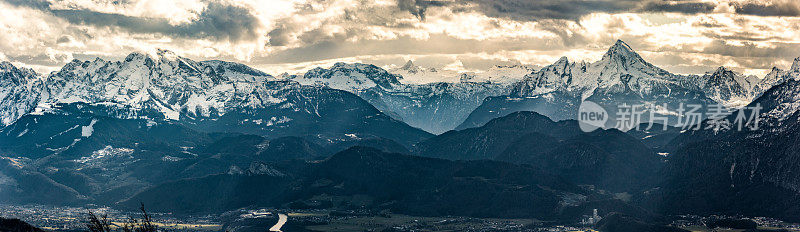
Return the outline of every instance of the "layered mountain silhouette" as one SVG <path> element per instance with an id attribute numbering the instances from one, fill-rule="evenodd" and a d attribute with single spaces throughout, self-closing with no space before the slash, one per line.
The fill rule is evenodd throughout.
<path id="1" fill-rule="evenodd" d="M 594 185 L 598 188 L 616 192 L 638 191 L 655 185 L 657 172 L 663 165 L 662 158 L 638 139 L 616 129 L 602 130 L 586 133 L 580 131 L 577 122 L 573 120 L 555 122 L 540 114 L 532 112 L 517 112 L 491 121 L 484 126 L 457 131 L 451 131 L 423 142 L 417 145 L 419 155 L 441 158 L 470 160 L 475 159 L 489 159 L 521 164 L 527 164 L 560 176 L 576 184 Z"/>
<path id="2" fill-rule="evenodd" d="M 311 163 L 278 165 L 278 169 L 287 170 L 285 175 L 236 175 L 222 174 L 167 183 L 145 190 L 122 204 L 134 205 L 141 201 L 153 206 L 155 210 L 182 213 L 224 211 L 246 206 L 269 207 L 286 207 L 298 209 L 312 209 L 321 208 L 347 210 L 359 209 L 382 210 L 414 215 L 439 216 L 448 215 L 509 218 L 526 217 L 560 220 L 562 215 L 569 214 L 568 221 L 575 220 L 573 213 L 583 213 L 578 206 L 584 204 L 604 210 L 634 208 L 621 202 L 597 204 L 593 202 L 606 201 L 611 196 L 594 194 L 591 198 L 586 197 L 592 193 L 558 177 L 533 167 L 486 160 L 476 161 L 455 161 L 383 152 L 372 148 L 354 147 L 338 153 L 323 161 Z"/>

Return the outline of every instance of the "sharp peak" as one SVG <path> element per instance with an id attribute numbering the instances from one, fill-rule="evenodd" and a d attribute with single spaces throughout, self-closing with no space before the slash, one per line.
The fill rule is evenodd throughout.
<path id="1" fill-rule="evenodd" d="M 0 61 L 0 69 L 5 69 L 16 68 L 16 66 L 14 66 L 11 62 L 7 61 Z"/>
<path id="2" fill-rule="evenodd" d="M 554 64 L 564 63 L 567 64 L 571 61 L 569 59 L 567 56 L 563 56 L 559 58 Z"/>
<path id="3" fill-rule="evenodd" d="M 416 67 L 413 62 L 412 60 L 408 60 L 400 69 L 402 69 L 406 70 L 411 69 Z"/>
<path id="4" fill-rule="evenodd" d="M 792 64 L 790 70 L 797 71 L 799 71 L 800 73 L 800 57 L 798 57 L 794 59 Z"/>
<path id="5" fill-rule="evenodd" d="M 24 76 L 24 78 L 36 77 L 40 76 L 40 74 L 34 70 L 30 68 L 22 66 L 17 66 L 12 63 L 8 61 L 0 61 L 0 72 L 6 73 L 4 72 L 18 73 Z"/>
<path id="6" fill-rule="evenodd" d="M 607 51 L 605 55 L 606 56 L 610 56 L 615 54 L 620 55 L 640 57 L 639 56 L 628 44 L 621 40 L 617 40 Z"/>
<path id="7" fill-rule="evenodd" d="M 630 48 L 630 47 L 627 43 L 620 39 L 618 39 L 613 46 L 624 46 Z"/>
<path id="8" fill-rule="evenodd" d="M 156 51 L 156 53 L 160 55 L 167 54 L 176 54 L 172 51 L 167 49 L 157 48 Z"/>
<path id="9" fill-rule="evenodd" d="M 17 67 L 10 62 L 8 61 L 0 61 L 0 72 L 4 72 L 2 73 L 9 72 L 19 72 L 24 70 L 22 69 Z"/>
<path id="10" fill-rule="evenodd" d="M 741 74 L 735 71 L 724 66 L 720 66 L 717 68 L 712 72 L 709 72 L 705 74 L 711 78 L 733 78 L 736 76 L 742 75 Z"/>
<path id="11" fill-rule="evenodd" d="M 715 69 L 714 73 L 727 72 L 732 72 L 734 71 L 724 66 L 720 66 L 716 69 Z"/>

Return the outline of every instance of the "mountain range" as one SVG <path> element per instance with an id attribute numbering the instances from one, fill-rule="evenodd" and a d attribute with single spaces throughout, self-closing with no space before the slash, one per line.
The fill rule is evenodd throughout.
<path id="1" fill-rule="evenodd" d="M 132 53 L 121 61 L 73 61 L 46 76 L 4 61 L 0 65 L 0 203 L 34 203 L 59 205 L 104 204 L 122 208 L 145 202 L 158 211 L 201 214 L 250 207 L 270 207 L 298 209 L 388 210 L 405 214 L 430 216 L 525 217 L 573 223 L 596 208 L 605 213 L 614 211 L 630 215 L 673 214 L 742 214 L 800 221 L 800 181 L 797 143 L 800 113 L 800 57 L 786 70 L 775 68 L 764 78 L 742 75 L 723 67 L 703 75 L 674 75 L 647 62 L 623 41 L 618 41 L 596 62 L 574 62 L 564 58 L 538 70 L 525 66 L 497 66 L 484 73 L 460 73 L 449 82 L 420 83 L 406 78 L 424 79 L 447 72 L 417 66 L 410 62 L 400 68 L 388 70 L 373 65 L 338 63 L 328 68 L 315 68 L 303 74 L 272 76 L 241 64 L 219 61 L 194 61 L 162 49 L 153 54 Z M 604 128 L 589 133 L 581 132 L 576 113 L 582 101 L 596 102 L 613 115 L 619 104 L 666 104 L 668 110 L 686 104 L 762 107 L 759 128 L 747 130 L 711 130 L 707 119 L 696 132 L 668 126 L 668 131 Z M 725 118 L 732 122 L 739 115 L 733 114 Z"/>
<path id="2" fill-rule="evenodd" d="M 492 119 L 517 111 L 535 111 L 557 120 L 574 118 L 579 103 L 586 100 L 598 103 L 614 116 L 618 103 L 667 105 L 671 109 L 681 102 L 705 105 L 719 103 L 732 107 L 740 107 L 754 99 L 772 86 L 784 82 L 783 70 L 775 68 L 764 78 L 738 74 L 723 67 L 701 76 L 672 74 L 645 61 L 624 42 L 618 40 L 599 61 L 593 63 L 569 61 L 566 57 L 537 71 L 528 66 L 497 66 L 482 73 L 460 73 L 456 82 L 404 83 L 404 76 L 418 75 L 439 76 L 442 80 L 454 73 L 415 66 L 412 61 L 399 68 L 386 70 L 373 65 L 338 63 L 329 68 L 315 68 L 301 75 L 284 75 L 274 77 L 241 64 L 219 61 L 194 61 L 160 49 L 154 56 L 134 52 L 122 61 L 111 62 L 99 59 L 92 61 L 72 61 L 56 72 L 43 76 L 25 68 L 17 68 L 7 62 L 0 65 L 3 104 L 0 107 L 2 125 L 9 125 L 26 113 L 45 110 L 52 104 L 80 102 L 113 105 L 130 108 L 127 117 L 135 117 L 139 114 L 158 113 L 150 117 L 194 120 L 217 117 L 243 109 L 258 109 L 287 103 L 290 93 L 322 87 L 350 92 L 365 100 L 385 115 L 431 133 L 439 134 L 452 129 L 463 129 L 482 125 Z M 281 115 L 260 120 L 273 124 L 287 121 Z"/>
<path id="3" fill-rule="evenodd" d="M 647 62 L 623 41 L 619 40 L 607 51 L 599 61 L 591 63 L 583 62 L 571 62 L 564 56 L 555 63 L 527 76 L 521 81 L 515 84 L 509 95 L 487 98 L 456 130 L 482 125 L 492 119 L 518 111 L 536 111 L 556 120 L 575 119 L 581 102 L 590 101 L 599 104 L 609 113 L 609 118 L 616 118 L 620 104 L 645 106 L 645 111 L 654 111 L 669 118 L 671 122 L 677 122 L 674 110 L 679 108 L 680 104 L 694 104 L 704 106 L 711 104 L 721 104 L 732 108 L 741 107 L 774 85 L 783 82 L 783 75 L 775 75 L 783 71 L 776 68 L 771 74 L 761 79 L 752 76 L 746 77 L 723 68 L 719 69 L 715 72 L 701 76 L 672 74 Z M 606 127 L 616 127 L 614 120 L 608 120 Z M 650 115 L 646 113 L 642 115 L 642 121 L 647 121 Z M 659 108 L 651 108 L 651 104 Z"/>
<path id="4" fill-rule="evenodd" d="M 110 62 L 99 59 L 92 61 L 74 61 L 46 77 L 38 77 L 28 70 L 17 69 L 5 62 L 1 80 L 11 89 L 3 95 L 3 121 L 10 125 L 27 113 L 38 115 L 49 113 L 60 105 L 79 103 L 85 103 L 107 112 L 107 116 L 123 119 L 144 119 L 157 121 L 177 121 L 191 128 L 208 131 L 249 133 L 273 137 L 314 135 L 323 140 L 344 140 L 362 137 L 384 137 L 411 144 L 431 135 L 386 116 L 362 99 L 346 92 L 325 88 L 301 85 L 292 81 L 280 80 L 244 65 L 219 61 L 196 62 L 176 55 L 172 52 L 161 50 L 155 56 L 133 53 L 121 61 Z M 396 136 L 410 136 L 410 141 Z"/>
<path id="5" fill-rule="evenodd" d="M 477 77 L 473 74 L 463 74 L 458 82 L 436 82 L 420 84 L 410 84 L 402 83 L 403 76 L 391 73 L 374 65 L 338 63 L 328 69 L 316 68 L 291 79 L 307 85 L 318 85 L 351 92 L 366 100 L 383 112 L 412 126 L 437 134 L 453 129 L 460 123 L 487 97 L 504 95 L 509 93 L 510 86 L 514 81 L 512 74 L 516 74 L 520 77 L 531 70 L 523 66 L 505 67 L 495 67 L 485 76 Z M 414 75 L 438 75 L 437 71 L 424 69 L 409 62 L 405 66 L 393 71 Z"/>

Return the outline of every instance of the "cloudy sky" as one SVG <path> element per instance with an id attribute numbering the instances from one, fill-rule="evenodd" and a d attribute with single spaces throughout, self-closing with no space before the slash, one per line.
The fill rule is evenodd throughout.
<path id="1" fill-rule="evenodd" d="M 675 73 L 704 73 L 723 65 L 748 74 L 762 75 L 774 66 L 787 69 L 794 57 L 800 56 L 800 0 L 667 1 L 657 0 L 567 0 L 551 1 L 527 0 L 173 0 L 0 0 L 0 59 L 45 72 L 55 70 L 73 59 L 86 60 L 95 58 L 120 59 L 133 51 L 146 52 L 161 48 L 198 60 L 218 59 L 244 63 L 275 75 L 285 72 L 296 73 L 317 66 L 328 66 L 337 61 L 371 63 L 381 66 L 401 65 L 408 59 L 419 65 L 463 71 L 479 71 L 495 65 L 521 64 L 548 65 L 564 55 L 573 60 L 595 61 L 618 39 L 624 40 L 650 62 Z"/>

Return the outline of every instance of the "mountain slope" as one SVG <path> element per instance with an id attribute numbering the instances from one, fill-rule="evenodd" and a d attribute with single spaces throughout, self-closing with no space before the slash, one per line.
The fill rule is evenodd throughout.
<path id="1" fill-rule="evenodd" d="M 777 69 L 773 69 L 774 74 L 769 74 L 762 79 L 752 76 L 746 76 L 727 69 L 724 67 L 720 67 L 712 73 L 708 73 L 701 78 L 706 82 L 702 87 L 702 89 L 708 97 L 729 107 L 735 108 L 739 108 L 748 104 L 765 91 L 774 85 L 779 84 L 785 81 L 785 75 L 779 74 L 783 71 Z"/>
<path id="2" fill-rule="evenodd" d="M 484 126 L 457 131 L 451 131 L 424 141 L 417 145 L 417 154 L 430 157 L 461 160 L 489 159 L 519 164 L 527 164 L 562 177 L 576 184 L 593 185 L 597 188 L 615 192 L 634 192 L 654 186 L 657 172 L 662 167 L 662 159 L 653 151 L 635 138 L 615 129 L 599 130 L 589 133 L 581 132 L 576 121 L 572 120 L 555 122 L 544 116 L 534 112 L 521 111 L 492 120 Z"/>
<path id="3" fill-rule="evenodd" d="M 800 200 L 800 176 L 796 171 L 800 166 L 800 150 L 797 146 L 797 142 L 800 137 L 800 115 L 797 96 L 800 91 L 800 82 L 796 79 L 800 69 L 794 68 L 784 73 L 787 81 L 770 89 L 749 106 L 759 105 L 764 108 L 760 111 L 761 119 L 757 130 L 746 129 L 740 132 L 735 128 L 727 130 L 715 131 L 708 129 L 683 133 L 670 144 L 678 149 L 669 159 L 665 174 L 667 178 L 663 186 L 663 192 L 654 197 L 664 211 L 678 213 L 721 213 L 751 215 L 766 215 L 794 221 L 800 220 L 800 210 L 797 206 Z M 726 118 L 731 122 L 735 122 L 736 113 Z"/>
<path id="4" fill-rule="evenodd" d="M 26 113 L 33 111 L 38 103 L 42 89 L 40 77 L 33 70 L 21 68 L 18 68 L 7 62 L 0 62 L 0 126 L 9 125 Z"/>
<path id="5" fill-rule="evenodd" d="M 4 202 L 15 203 L 44 203 L 58 205 L 64 204 L 93 203 L 110 204 L 129 197 L 144 188 L 170 181 L 188 178 L 197 178 L 220 173 L 281 174 L 269 164 L 295 160 L 311 160 L 322 159 L 341 149 L 357 144 L 373 144 L 402 151 L 405 147 L 396 143 L 380 143 L 373 139 L 356 139 L 345 141 L 326 141 L 328 148 L 301 137 L 266 138 L 261 136 L 236 133 L 211 133 L 191 129 L 179 121 L 144 119 L 130 119 L 110 117 L 103 107 L 83 103 L 59 104 L 41 115 L 30 114 L 23 117 L 10 126 L 0 129 L 0 161 L 9 161 L 8 166 L 0 166 L 0 195 L 13 197 L 4 198 Z"/>
<path id="6" fill-rule="evenodd" d="M 508 145 L 523 136 L 530 133 L 539 133 L 561 139 L 577 135 L 580 131 L 575 121 L 566 121 L 554 122 L 542 115 L 534 112 L 523 111 L 514 113 L 493 120 L 481 127 L 467 129 L 459 131 L 450 131 L 422 142 L 416 145 L 416 153 L 422 156 L 458 160 L 492 159 L 504 151 Z"/>
<path id="7" fill-rule="evenodd" d="M 585 194 L 578 188 L 555 177 L 528 167 L 490 161 L 474 161 L 464 162 L 435 159 L 381 152 L 375 149 L 356 147 L 341 152 L 322 162 L 307 164 L 306 168 L 291 171 L 288 177 L 278 177 L 266 175 L 254 176 L 237 176 L 221 175 L 169 183 L 149 189 L 128 200 L 125 204 L 141 201 L 154 206 L 153 210 L 179 212 L 204 212 L 237 208 L 247 205 L 270 207 L 286 204 L 291 207 L 349 209 L 385 209 L 404 214 L 433 216 L 450 215 L 489 217 L 521 217 L 554 218 L 562 204 L 570 194 Z M 189 194 L 201 186 L 214 190 L 203 194 Z M 231 201 L 209 201 L 223 196 Z M 202 206 L 191 202 L 209 202 Z M 189 202 L 187 206 L 177 202 Z"/>
<path id="8" fill-rule="evenodd" d="M 407 123 L 412 126 L 420 128 L 433 133 L 441 133 L 454 128 L 476 107 L 487 97 L 507 94 L 511 77 L 506 76 L 523 72 L 527 69 L 517 68 L 494 69 L 492 76 L 497 75 L 497 80 L 478 81 L 466 76 L 459 82 L 437 82 L 421 84 L 405 84 L 400 82 L 404 77 L 389 72 L 373 65 L 337 63 L 329 69 L 315 68 L 300 76 L 292 79 L 308 85 L 319 85 L 351 92 L 366 100 L 383 112 Z M 409 63 L 402 69 L 406 75 L 430 71 L 426 71 Z"/>
<path id="9" fill-rule="evenodd" d="M 537 133 L 527 135 L 513 142 L 499 155 L 494 159 L 515 163 L 528 164 L 558 175 L 574 183 L 592 185 L 597 188 L 613 192 L 626 192 L 633 193 L 650 188 L 656 184 L 658 170 L 663 166 L 662 158 L 635 138 L 615 129 L 608 130 L 597 130 L 590 133 L 582 133 L 570 138 L 559 141 L 549 136 Z"/>
<path id="10" fill-rule="evenodd" d="M 125 119 L 172 120 L 197 130 L 257 134 L 274 138 L 288 136 L 309 136 L 321 140 L 342 140 L 377 137 L 393 139 L 408 146 L 430 135 L 384 115 L 359 97 L 343 91 L 311 86 L 302 86 L 296 82 L 276 79 L 264 73 L 240 64 L 218 61 L 197 62 L 160 49 L 156 55 L 132 53 L 122 61 L 106 61 L 98 58 L 92 61 L 74 61 L 45 78 L 35 79 L 36 84 L 25 84 L 34 80 L 29 73 L 4 63 L 5 74 L 2 80 L 12 92 L 2 97 L 11 99 L 3 102 L 2 112 L 9 125 L 26 113 L 42 114 L 58 104 L 85 103 L 102 108 L 111 117 Z"/>
<path id="11" fill-rule="evenodd" d="M 611 119 L 616 118 L 619 105 L 644 105 L 646 111 L 642 116 L 642 122 L 649 119 L 650 104 L 661 108 L 665 103 L 670 111 L 677 109 L 682 102 L 684 105 L 695 104 L 703 106 L 718 103 L 731 107 L 740 107 L 754 99 L 770 87 L 783 81 L 784 72 L 777 69 L 762 79 L 742 75 L 722 68 L 713 73 L 700 76 L 693 75 L 685 76 L 670 73 L 647 62 L 625 43 L 618 40 L 604 55 L 600 60 L 592 63 L 570 61 L 564 57 L 534 73 L 530 74 L 514 86 L 509 95 L 489 98 L 473 111 L 456 129 L 459 130 L 482 125 L 492 119 L 517 111 L 536 111 L 556 120 L 575 119 L 581 101 L 592 101 L 605 108 Z M 673 111 L 665 114 L 672 122 L 676 122 Z M 612 119 L 608 121 L 607 128 L 616 126 Z M 665 112 L 661 109 L 656 108 L 656 112 Z"/>

